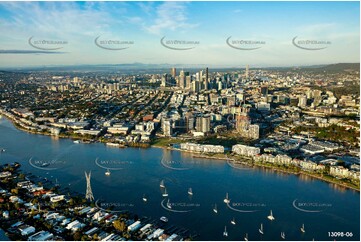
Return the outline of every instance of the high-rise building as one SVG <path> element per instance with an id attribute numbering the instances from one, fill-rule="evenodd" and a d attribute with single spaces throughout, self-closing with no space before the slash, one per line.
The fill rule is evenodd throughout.
<path id="1" fill-rule="evenodd" d="M 211 117 L 209 115 L 205 116 L 197 117 L 196 122 L 196 129 L 198 132 L 202 132 L 205 133 L 210 132 L 210 125 Z"/>
<path id="2" fill-rule="evenodd" d="M 265 97 L 268 95 L 268 86 L 267 85 L 263 85 L 262 87 L 261 85 L 260 91 L 262 96 Z"/>
<path id="3" fill-rule="evenodd" d="M 246 65 L 245 76 L 248 80 L 249 77 L 249 65 Z"/>
<path id="4" fill-rule="evenodd" d="M 177 73 L 176 72 L 176 68 L 174 67 L 172 68 L 171 69 L 171 75 L 174 79 L 176 77 Z"/>
<path id="5" fill-rule="evenodd" d="M 194 125 L 195 121 L 194 123 L 195 120 L 193 114 L 191 112 L 187 112 L 185 116 L 185 120 L 186 132 L 188 132 L 192 130 L 194 130 Z"/>
<path id="6" fill-rule="evenodd" d="M 162 118 L 162 130 L 164 135 L 167 136 L 172 136 L 173 132 L 172 124 L 172 120 L 168 118 Z"/>
<path id="7" fill-rule="evenodd" d="M 307 106 L 307 96 L 305 95 L 301 95 L 299 98 L 298 106 L 301 107 L 303 107 Z"/>
<path id="8" fill-rule="evenodd" d="M 236 116 L 236 129 L 242 138 L 243 137 L 251 139 L 258 139 L 259 137 L 259 126 L 256 124 L 251 124 L 251 120 L 249 116 L 249 108 L 243 107 L 242 107 L 240 111 Z"/>
<path id="9" fill-rule="evenodd" d="M 207 90 L 208 90 L 208 86 L 209 82 L 208 77 L 209 79 L 208 66 L 206 69 L 206 74 L 204 82 L 204 89 Z"/>

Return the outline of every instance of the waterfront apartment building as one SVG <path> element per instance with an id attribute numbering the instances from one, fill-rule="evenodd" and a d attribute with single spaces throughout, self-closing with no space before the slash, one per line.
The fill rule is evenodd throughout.
<path id="1" fill-rule="evenodd" d="M 260 149 L 257 147 L 248 146 L 239 144 L 232 146 L 232 152 L 233 152 L 240 155 L 249 156 L 249 157 L 254 156 L 260 154 Z"/>

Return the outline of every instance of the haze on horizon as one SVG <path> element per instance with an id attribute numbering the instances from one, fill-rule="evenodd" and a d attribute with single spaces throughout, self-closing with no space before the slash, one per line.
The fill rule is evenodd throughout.
<path id="1" fill-rule="evenodd" d="M 0 30 L 2 34 L 0 38 L 0 67 L 44 66 L 53 65 L 108 64 L 136 63 L 157 64 L 165 63 L 169 64 L 200 65 L 207 63 L 211 67 L 231 67 L 249 65 L 258 67 L 315 65 L 337 63 L 358 63 L 360 59 L 360 2 L 0 2 Z M 331 42 L 325 49 L 311 51 L 298 48 L 292 44 L 292 39 L 297 36 L 302 39 L 326 40 Z M 227 45 L 225 40 L 231 36 L 235 39 L 263 41 L 261 48 L 253 50 L 238 50 Z M 99 36 L 104 39 L 132 41 L 132 45 L 123 50 L 110 50 L 99 48 L 94 41 Z M 172 50 L 161 45 L 160 40 L 164 38 L 200 42 L 192 50 Z M 31 37 L 41 40 L 67 41 L 60 50 L 39 50 L 28 44 Z"/>

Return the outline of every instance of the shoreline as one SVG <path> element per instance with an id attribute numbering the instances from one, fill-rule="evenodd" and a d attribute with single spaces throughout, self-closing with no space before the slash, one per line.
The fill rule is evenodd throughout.
<path id="1" fill-rule="evenodd" d="M 344 183 L 333 181 L 329 181 L 331 180 L 319 176 L 315 174 L 312 174 L 306 171 L 301 170 L 297 172 L 285 170 L 273 165 L 256 163 L 254 161 L 251 165 L 249 162 L 242 162 L 239 159 L 237 164 L 241 164 L 253 168 L 255 167 L 260 168 L 264 168 L 278 172 L 285 173 L 291 175 L 303 175 L 322 181 L 326 182 L 330 184 L 337 185 L 349 189 L 360 192 L 360 188 L 356 188 Z M 221 155 L 225 157 L 216 157 L 205 154 L 184 150 L 167 146 L 155 145 L 151 145 L 147 147 L 141 147 L 135 146 L 137 147 L 128 146 L 131 148 L 157 148 L 170 150 L 188 153 L 193 155 L 193 157 L 198 158 L 217 160 L 223 161 L 232 160 L 232 159 L 228 158 L 226 154 Z M 30 130 L 23 127 L 17 124 L 13 118 L 9 117 L 3 113 L 6 119 L 12 123 L 16 129 L 27 132 L 28 133 L 40 135 L 44 135 L 58 138 L 74 140 L 91 141 L 95 140 L 93 139 L 83 137 L 77 139 L 66 135 L 54 135 L 50 133 L 44 133 Z M 101 141 L 97 139 L 97 142 L 106 144 L 106 142 Z M 251 158 L 245 157 L 247 159 L 252 160 Z M 129 148 L 127 147 L 118 147 L 121 148 Z M 234 159 L 233 159 L 233 161 L 238 161 Z"/>

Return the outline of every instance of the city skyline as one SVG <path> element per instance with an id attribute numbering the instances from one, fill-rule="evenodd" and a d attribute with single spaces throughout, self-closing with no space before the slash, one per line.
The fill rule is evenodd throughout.
<path id="1" fill-rule="evenodd" d="M 4 34 L 0 40 L 2 47 L 0 51 L 1 57 L 0 68 L 33 66 L 114 64 L 135 63 L 180 65 L 184 64 L 207 65 L 211 67 L 233 67 L 250 65 L 252 67 L 269 67 L 304 66 L 348 62 L 358 63 L 360 58 L 359 25 L 359 2 L 308 2 L 304 3 L 290 2 L 157 2 L 29 2 L 25 3 L 9 2 L 1 2 L 0 7 L 0 29 Z M 305 50 L 294 45 L 297 40 L 328 41 L 320 50 Z M 101 45 L 103 40 L 125 41 L 124 49 L 110 50 Z M 171 40 L 191 41 L 190 49 L 182 50 L 170 49 L 178 46 L 164 46 Z M 259 44 L 248 46 L 250 50 L 241 50 L 230 46 L 234 41 L 253 41 Z M 48 45 L 42 45 L 40 40 L 55 41 L 64 41 L 51 50 Z M 111 45 L 111 49 L 120 46 Z M 40 43 L 34 47 L 33 43 Z"/>

